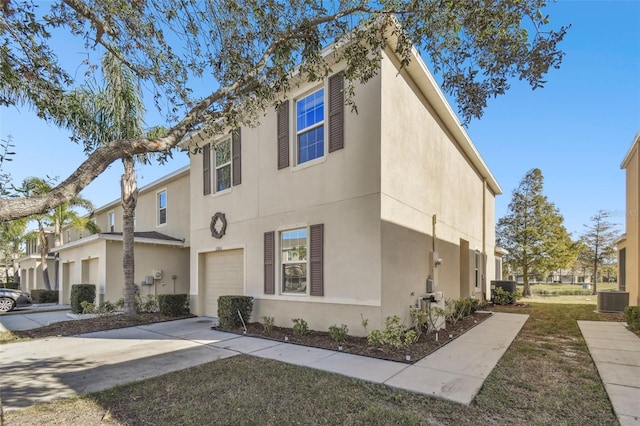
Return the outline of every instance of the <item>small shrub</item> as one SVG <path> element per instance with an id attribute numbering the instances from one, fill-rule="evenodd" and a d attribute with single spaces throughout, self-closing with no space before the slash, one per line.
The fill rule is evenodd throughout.
<path id="1" fill-rule="evenodd" d="M 625 319 L 630 329 L 634 331 L 640 331 L 640 306 L 627 306 L 624 310 L 625 315 Z"/>
<path id="2" fill-rule="evenodd" d="M 82 314 L 91 314 L 95 312 L 95 305 L 92 303 L 86 301 L 82 301 L 80 305 L 81 305 L 82 309 Z"/>
<path id="3" fill-rule="evenodd" d="M 84 301 L 91 303 L 95 303 L 96 291 L 96 286 L 93 284 L 74 284 L 71 289 L 70 302 L 72 313 L 80 314 L 84 311 L 80 303 Z"/>
<path id="4" fill-rule="evenodd" d="M 397 348 L 402 348 L 414 343 L 419 337 L 415 330 L 407 330 L 398 316 L 390 316 L 385 319 L 385 328 L 383 331 L 377 330 L 373 330 L 368 334 L 367 339 L 369 344 L 375 346 L 383 346 L 388 345 Z"/>
<path id="5" fill-rule="evenodd" d="M 368 326 L 369 320 L 364 318 L 362 314 L 361 315 L 361 325 L 362 325 L 364 329 L 366 334 L 368 334 L 367 328 Z"/>
<path id="6" fill-rule="evenodd" d="M 31 296 L 34 303 L 57 303 L 59 299 L 58 300 L 59 295 L 59 291 L 55 290 L 36 289 L 31 291 Z"/>
<path id="7" fill-rule="evenodd" d="M 218 317 L 220 326 L 224 328 L 233 328 L 240 327 L 243 325 L 238 313 L 239 310 L 245 322 L 248 321 L 251 316 L 253 305 L 253 298 L 249 296 L 233 295 L 229 295 L 227 296 L 220 296 L 218 299 Z"/>
<path id="8" fill-rule="evenodd" d="M 142 302 L 136 304 L 136 313 L 154 313 L 159 311 L 158 301 L 154 295 L 149 295 L 146 297 L 146 301 Z"/>
<path id="9" fill-rule="evenodd" d="M 158 296 L 158 308 L 160 313 L 168 316 L 175 317 L 185 315 L 189 313 L 188 294 L 162 294 Z"/>
<path id="10" fill-rule="evenodd" d="M 116 310 L 116 305 L 110 302 L 111 301 L 106 301 L 101 304 L 95 309 L 95 313 L 99 314 L 100 315 L 108 315 L 114 313 Z"/>
<path id="11" fill-rule="evenodd" d="M 303 319 L 297 318 L 296 319 L 292 319 L 293 324 L 294 323 L 293 327 L 293 331 L 294 335 L 299 336 L 303 336 L 309 333 L 308 323 Z"/>
<path id="12" fill-rule="evenodd" d="M 262 318 L 264 330 L 266 333 L 270 333 L 273 329 L 275 321 L 274 317 L 267 316 L 263 316 Z"/>
<path id="13" fill-rule="evenodd" d="M 124 308 L 124 298 L 120 298 L 115 304 L 116 308 L 119 310 L 123 310 Z"/>
<path id="14" fill-rule="evenodd" d="M 455 300 L 451 299 L 445 299 L 445 319 L 449 324 L 454 325 L 461 319 L 460 313 L 461 313 Z"/>
<path id="15" fill-rule="evenodd" d="M 341 326 L 333 325 L 329 327 L 329 334 L 332 339 L 337 343 L 339 344 L 345 341 L 347 336 L 348 336 L 348 329 L 347 325 L 343 324 Z"/>
<path id="16" fill-rule="evenodd" d="M 368 344 L 374 346 L 380 347 L 385 345 L 384 337 L 383 336 L 382 331 L 376 329 L 368 333 L 367 338 Z"/>
<path id="17" fill-rule="evenodd" d="M 494 293 L 493 302 L 498 305 L 507 305 L 514 304 L 519 297 L 517 293 L 507 291 L 499 287 L 495 287 Z"/>

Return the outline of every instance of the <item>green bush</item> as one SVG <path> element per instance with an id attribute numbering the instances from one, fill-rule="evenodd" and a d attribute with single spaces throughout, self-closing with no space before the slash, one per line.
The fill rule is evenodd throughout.
<path id="1" fill-rule="evenodd" d="M 5 282 L 0 285 L 0 287 L 5 288 L 12 289 L 16 290 L 20 288 L 20 284 L 16 282 Z"/>
<path id="2" fill-rule="evenodd" d="M 188 294 L 162 294 L 158 296 L 158 302 L 159 312 L 164 315 L 175 317 L 185 315 L 189 313 Z"/>
<path id="3" fill-rule="evenodd" d="M 275 321 L 274 317 L 266 316 L 262 316 L 264 330 L 266 333 L 270 333 L 273 329 L 275 322 Z"/>
<path id="4" fill-rule="evenodd" d="M 303 319 L 296 318 L 298 319 L 292 319 L 293 324 L 294 323 L 293 327 L 293 331 L 294 335 L 299 336 L 303 336 L 309 333 L 308 323 Z"/>
<path id="5" fill-rule="evenodd" d="M 624 311 L 625 315 L 625 319 L 630 329 L 634 331 L 640 331 L 640 306 L 627 306 Z"/>
<path id="6" fill-rule="evenodd" d="M 332 339 L 337 343 L 339 344 L 345 341 L 347 336 L 348 336 L 348 329 L 347 325 L 343 324 L 341 326 L 333 325 L 329 327 L 329 334 Z"/>
<path id="7" fill-rule="evenodd" d="M 510 292 L 503 289 L 499 287 L 495 287 L 494 293 L 493 302 L 498 305 L 507 305 L 514 304 L 518 298 L 518 294 L 514 292 Z"/>
<path id="8" fill-rule="evenodd" d="M 407 330 L 405 326 L 402 323 L 400 317 L 396 316 L 390 316 L 385 319 L 385 331 L 373 330 L 368 334 L 367 339 L 369 344 L 375 346 L 383 346 L 388 345 L 397 348 L 405 347 L 416 342 L 419 337 L 415 330 Z"/>
<path id="9" fill-rule="evenodd" d="M 155 313 L 159 311 L 158 301 L 155 296 L 150 294 L 146 298 L 145 302 L 141 301 L 135 305 L 136 313 Z"/>
<path id="10" fill-rule="evenodd" d="M 74 284 L 71 288 L 70 303 L 72 312 L 80 315 L 83 311 L 81 304 L 84 301 L 91 303 L 95 303 L 96 293 L 96 286 L 93 284 Z"/>
<path id="11" fill-rule="evenodd" d="M 59 291 L 55 290 L 50 290 L 36 289 L 31 291 L 31 295 L 33 303 L 57 303 L 59 299 L 58 300 L 59 295 Z"/>
<path id="12" fill-rule="evenodd" d="M 240 312 L 245 322 L 247 322 L 251 316 L 253 307 L 253 298 L 249 296 L 231 295 L 226 296 L 220 296 L 218 299 L 218 313 L 219 325 L 224 328 L 234 328 L 243 326 L 241 319 L 238 315 L 238 311 Z"/>

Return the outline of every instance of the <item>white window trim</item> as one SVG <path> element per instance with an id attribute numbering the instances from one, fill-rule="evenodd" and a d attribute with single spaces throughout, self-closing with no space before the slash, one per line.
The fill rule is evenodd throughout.
<path id="1" fill-rule="evenodd" d="M 283 227 L 276 229 L 278 239 L 277 240 L 277 245 L 276 249 L 278 254 L 278 271 L 275 278 L 278 280 L 278 294 L 282 296 L 301 297 L 309 296 L 310 292 L 310 283 L 309 250 L 310 229 L 308 224 L 301 224 L 299 225 Z M 307 258 L 304 263 L 307 265 L 306 272 L 306 288 L 305 292 L 284 292 L 284 285 L 283 266 L 284 264 L 282 254 L 282 234 L 289 231 L 304 230 L 306 231 L 306 236 Z M 303 262 L 288 262 L 288 264 L 298 263 L 302 264 Z"/>
<path id="2" fill-rule="evenodd" d="M 156 227 L 162 227 L 167 226 L 168 220 L 168 193 L 166 187 L 157 191 L 156 192 Z M 159 195 L 164 192 L 165 194 L 165 222 L 160 224 L 160 209 L 161 211 Z"/>
<path id="3" fill-rule="evenodd" d="M 291 127 L 293 127 L 290 132 L 293 136 L 293 141 L 289 141 L 293 149 L 293 154 L 294 164 L 292 170 L 300 170 L 326 161 L 328 154 L 328 134 L 327 130 L 328 116 L 328 79 L 322 84 L 300 92 L 292 97 L 292 106 L 289 111 Z M 324 112 L 322 122 L 306 128 L 299 132 L 297 128 L 297 102 L 322 89 L 324 90 L 323 97 L 323 108 Z M 299 134 L 309 131 L 320 126 L 324 125 L 323 153 L 320 157 L 301 163 L 299 161 L 299 151 L 298 138 Z"/>
<path id="4" fill-rule="evenodd" d="M 107 215 L 108 220 L 108 224 L 109 232 L 115 232 L 115 212 L 113 211 L 109 211 Z M 113 226 L 113 230 L 112 228 Z"/>
<path id="5" fill-rule="evenodd" d="M 212 169 L 212 188 L 211 195 L 224 194 L 231 191 L 233 187 L 233 141 L 231 135 L 227 135 L 227 136 L 218 140 L 212 144 L 212 148 L 210 151 L 210 155 L 212 156 L 210 164 L 211 164 L 210 168 Z M 223 164 L 219 166 L 216 161 L 216 147 L 220 144 L 227 141 L 229 142 L 229 149 L 230 153 L 228 162 Z M 229 187 L 218 191 L 217 178 L 217 170 L 224 167 L 228 165 L 230 172 L 229 177 L 230 181 L 229 183 Z"/>

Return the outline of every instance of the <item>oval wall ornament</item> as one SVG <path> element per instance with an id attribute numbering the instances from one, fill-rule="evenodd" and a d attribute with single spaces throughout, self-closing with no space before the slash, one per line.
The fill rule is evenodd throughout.
<path id="1" fill-rule="evenodd" d="M 211 219 L 210 226 L 211 234 L 214 238 L 218 239 L 222 238 L 225 234 L 227 225 L 225 214 L 220 212 L 216 212 Z"/>

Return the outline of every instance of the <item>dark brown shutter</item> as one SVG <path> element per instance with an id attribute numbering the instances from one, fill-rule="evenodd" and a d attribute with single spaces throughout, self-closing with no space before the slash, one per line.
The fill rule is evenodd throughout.
<path id="1" fill-rule="evenodd" d="M 232 171 L 233 175 L 232 177 L 233 183 L 232 181 L 233 186 L 240 185 L 241 183 L 241 131 L 239 127 L 238 129 L 233 132 L 232 137 Z"/>
<path id="2" fill-rule="evenodd" d="M 344 148 L 344 77 L 342 73 L 339 73 L 329 78 L 329 153 Z"/>
<path id="3" fill-rule="evenodd" d="M 323 273 L 323 224 L 310 225 L 310 295 L 315 296 L 324 296 Z"/>
<path id="4" fill-rule="evenodd" d="M 206 144 L 202 149 L 203 161 L 203 194 L 206 195 L 211 193 L 211 161 L 210 144 Z"/>
<path id="5" fill-rule="evenodd" d="M 278 169 L 282 169 L 289 166 L 289 101 L 287 100 L 280 104 L 277 110 L 277 133 L 278 155 Z"/>
<path id="6" fill-rule="evenodd" d="M 275 233 L 272 231 L 264 234 L 264 294 L 275 294 L 275 243 L 274 239 Z"/>

